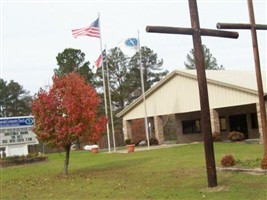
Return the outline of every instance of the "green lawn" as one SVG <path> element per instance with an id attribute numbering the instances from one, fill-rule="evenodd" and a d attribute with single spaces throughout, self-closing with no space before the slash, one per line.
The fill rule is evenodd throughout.
<path id="1" fill-rule="evenodd" d="M 128 154 L 105 153 L 93 154 L 87 151 L 72 152 L 70 158 L 69 177 L 62 176 L 63 166 L 64 154 L 49 154 L 49 162 L 1 169 L 1 200 L 16 199 L 71 199 L 75 200 L 84 199 L 184 199 L 235 199 L 239 200 L 244 199 L 255 200 L 260 199 L 264 200 L 267 199 L 267 175 L 254 175 L 237 172 L 218 172 L 218 187 L 211 189 L 207 187 L 207 178 L 205 170 L 204 149 L 203 144 L 193 144 L 191 145 L 174 147 L 170 148 L 139 152 Z M 223 155 L 230 153 L 237 159 L 244 160 L 262 158 L 263 149 L 262 145 L 234 143 L 215 143 L 216 163 L 218 166 Z"/>

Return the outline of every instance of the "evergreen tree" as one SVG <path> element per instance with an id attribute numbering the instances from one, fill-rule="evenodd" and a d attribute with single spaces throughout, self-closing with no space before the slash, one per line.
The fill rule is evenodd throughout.
<path id="1" fill-rule="evenodd" d="M 125 56 L 121 50 L 117 47 L 109 51 L 108 57 L 108 61 L 110 85 L 112 97 L 112 102 L 115 109 L 119 111 L 123 109 L 127 105 L 142 94 L 141 85 L 140 71 L 139 58 L 139 53 L 135 54 L 134 56 L 130 58 Z M 142 63 L 144 75 L 144 86 L 146 91 L 153 86 L 157 82 L 163 78 L 168 72 L 166 69 L 165 72 L 162 68 L 163 60 L 158 60 L 157 54 L 147 47 L 141 47 L 142 59 Z"/>
<path id="2" fill-rule="evenodd" d="M 114 106 L 116 110 L 121 110 L 129 103 L 128 100 L 129 90 L 130 90 L 128 81 L 130 76 L 129 71 L 129 59 L 124 55 L 120 49 L 116 47 L 110 50 L 107 60 L 107 62 L 109 70 L 109 81 L 112 96 L 113 106 Z"/>
<path id="3" fill-rule="evenodd" d="M 153 52 L 154 51 L 147 47 L 142 47 L 141 50 L 141 54 L 144 82 L 144 90 L 146 91 L 152 87 L 155 83 L 159 82 L 162 78 L 168 74 L 168 70 L 164 70 L 162 67 L 163 63 L 163 59 L 159 60 L 157 54 Z M 139 53 L 136 53 L 131 59 L 129 64 L 130 66 L 130 76 L 128 82 L 130 88 L 132 88 L 133 89 L 128 92 L 130 92 L 129 101 L 130 102 L 142 94 L 141 81 L 140 70 L 139 57 L 140 59 Z"/>
<path id="4" fill-rule="evenodd" d="M 56 58 L 58 67 L 60 68 L 54 70 L 55 74 L 59 77 L 64 76 L 72 72 L 76 72 L 86 79 L 86 81 L 92 85 L 92 86 L 96 87 L 97 83 L 95 75 L 89 67 L 90 63 L 89 61 L 85 61 L 85 55 L 82 51 L 77 49 L 67 48 L 62 53 L 58 53 L 57 57 Z"/>
<path id="5" fill-rule="evenodd" d="M 122 110 L 136 98 L 142 94 L 141 88 L 141 84 L 139 59 L 139 55 L 138 53 L 131 57 L 126 57 L 120 49 L 116 47 L 110 50 L 107 56 L 107 63 L 109 70 L 109 80 L 111 93 L 112 103 L 114 115 Z M 144 73 L 144 80 L 145 90 L 147 90 L 153 86 L 157 82 L 163 78 L 169 71 L 162 69 L 163 60 L 158 60 L 157 55 L 152 50 L 147 47 L 141 47 L 142 58 L 142 62 Z M 114 126 L 116 131 L 119 132 L 122 126 L 121 122 L 123 122 L 118 118 L 114 118 Z M 102 72 L 101 67 L 98 71 L 99 76 Z"/>
<path id="6" fill-rule="evenodd" d="M 209 49 L 204 45 L 202 45 L 203 49 L 204 59 L 205 65 L 205 69 L 208 70 L 224 70 L 224 67 L 222 65 L 218 66 L 217 59 L 211 54 Z M 191 49 L 191 50 L 187 56 L 186 55 L 187 62 L 184 63 L 186 68 L 186 69 L 193 70 L 191 69 L 196 69 L 194 55 L 194 49 Z"/>
<path id="7" fill-rule="evenodd" d="M 30 115 L 31 113 L 31 106 L 32 98 L 29 93 L 28 91 L 24 90 L 22 86 L 12 80 L 8 83 L 2 79 L 0 79 L 0 97 L 1 95 L 0 102 L 0 116 L 3 117 L 19 116 Z"/>

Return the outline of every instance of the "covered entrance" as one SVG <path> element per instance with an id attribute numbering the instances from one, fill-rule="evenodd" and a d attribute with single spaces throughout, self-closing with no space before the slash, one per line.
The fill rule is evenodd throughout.
<path id="1" fill-rule="evenodd" d="M 230 127 L 230 131 L 237 131 L 241 132 L 245 135 L 245 139 L 248 139 L 248 133 L 247 118 L 246 114 L 241 114 L 237 115 L 229 116 Z"/>

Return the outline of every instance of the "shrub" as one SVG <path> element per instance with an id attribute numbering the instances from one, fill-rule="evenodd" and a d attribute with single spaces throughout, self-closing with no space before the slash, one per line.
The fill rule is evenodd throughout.
<path id="1" fill-rule="evenodd" d="M 236 162 L 235 161 L 235 160 L 231 154 L 228 154 L 224 156 L 221 160 L 221 164 L 223 167 L 227 167 L 234 166 Z"/>
<path id="2" fill-rule="evenodd" d="M 1 167 L 6 167 L 10 166 L 23 165 L 33 163 L 39 162 L 48 161 L 48 157 L 44 155 L 40 154 L 41 155 L 35 154 L 28 156 L 21 155 L 23 156 L 15 156 L 7 157 L 0 159 L 1 163 Z"/>
<path id="3" fill-rule="evenodd" d="M 242 132 L 234 131 L 232 132 L 230 132 L 228 138 L 229 140 L 234 141 L 240 141 L 244 140 L 245 137 L 243 133 Z"/>
<path id="4" fill-rule="evenodd" d="M 28 158 L 33 158 L 38 157 L 39 154 L 37 153 L 31 153 L 26 156 Z"/>
<path id="5" fill-rule="evenodd" d="M 220 133 L 216 132 L 212 134 L 212 138 L 214 142 L 221 142 L 222 141 L 222 137 Z"/>
<path id="6" fill-rule="evenodd" d="M 131 139 L 126 139 L 125 141 L 125 145 L 129 145 L 133 143 L 132 142 Z"/>
<path id="7" fill-rule="evenodd" d="M 261 169 L 267 169 L 267 155 L 265 155 L 262 160 L 261 163 Z"/>
<path id="8" fill-rule="evenodd" d="M 150 145 L 158 145 L 159 144 L 157 139 L 154 137 L 150 138 L 149 141 Z"/>

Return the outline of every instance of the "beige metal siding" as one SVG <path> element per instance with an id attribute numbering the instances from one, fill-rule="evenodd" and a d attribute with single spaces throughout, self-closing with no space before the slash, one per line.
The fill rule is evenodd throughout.
<path id="1" fill-rule="evenodd" d="M 243 105 L 248 104 L 255 103 L 259 100 L 256 94 L 251 93 L 240 90 L 233 88 L 216 84 L 210 84 L 209 82 L 208 87 L 210 107 L 211 108 L 217 108 L 233 106 L 238 105 Z"/>
<path id="2" fill-rule="evenodd" d="M 196 78 L 194 78 L 178 74 L 164 84 L 147 97 L 146 96 L 147 114 L 148 117 L 153 116 L 164 115 L 168 114 L 188 112 L 200 110 L 200 104 L 199 97 L 198 86 Z M 229 106 L 246 104 L 253 103 L 257 102 L 257 95 L 252 93 L 246 92 L 240 90 L 225 86 L 213 83 L 208 83 L 209 96 L 210 102 L 210 108 L 228 107 Z M 142 101 L 137 105 L 130 111 L 124 115 L 123 119 L 126 120 L 135 119 L 144 117 L 144 105 Z"/>

